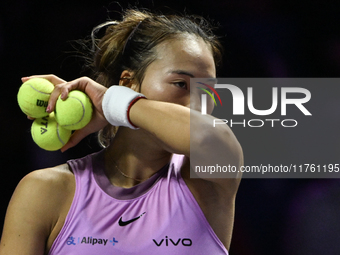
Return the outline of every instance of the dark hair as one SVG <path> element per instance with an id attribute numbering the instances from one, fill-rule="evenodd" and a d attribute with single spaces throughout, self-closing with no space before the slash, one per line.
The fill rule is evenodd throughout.
<path id="1" fill-rule="evenodd" d="M 104 86 L 118 85 L 121 74 L 125 69 L 133 73 L 133 78 L 138 84 L 142 83 L 146 69 L 156 58 L 155 46 L 167 40 L 172 39 L 187 33 L 203 39 L 211 48 L 216 66 L 219 66 L 222 58 L 222 47 L 218 39 L 213 33 L 211 25 L 203 18 L 198 16 L 180 15 L 160 15 L 145 11 L 130 9 L 124 13 L 122 21 L 110 21 L 96 27 L 92 33 L 93 49 L 93 56 L 92 67 L 96 80 Z M 99 141 L 104 147 L 108 146 L 115 131 L 111 126 L 106 128 L 99 133 Z M 107 26 L 105 34 L 100 40 L 94 38 L 95 31 L 103 27 Z"/>

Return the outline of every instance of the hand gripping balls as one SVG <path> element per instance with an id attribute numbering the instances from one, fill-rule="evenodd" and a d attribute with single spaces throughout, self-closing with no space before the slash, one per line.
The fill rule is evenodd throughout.
<path id="1" fill-rule="evenodd" d="M 17 97 L 18 103 L 22 111 L 27 115 L 35 119 L 31 128 L 31 132 L 34 142 L 43 149 L 50 151 L 58 150 L 66 144 L 70 138 L 72 130 L 80 129 L 87 125 L 92 116 L 92 104 L 90 99 L 85 93 L 76 90 L 69 92 L 67 100 L 63 100 L 59 97 L 57 101 L 54 113 L 48 114 L 46 110 L 50 96 L 54 88 L 53 84 L 47 80 L 42 78 L 32 78 L 23 83 L 19 90 Z"/>
<path id="2" fill-rule="evenodd" d="M 92 115 L 92 105 L 91 101 L 88 96 L 84 93 L 75 89 L 74 91 L 69 92 L 67 100 L 63 100 L 59 97 L 56 103 L 55 114 L 56 120 L 60 125 L 66 129 L 73 130 L 81 129 L 88 124 L 91 119 Z"/>
<path id="3" fill-rule="evenodd" d="M 49 114 L 49 115 L 42 118 L 35 119 L 33 123 L 31 128 L 31 132 L 34 142 L 41 148 L 50 151 L 55 151 L 61 149 L 68 141 L 71 135 L 71 130 L 66 129 L 62 127 L 56 122 L 55 118 L 54 113 Z"/>
<path id="4" fill-rule="evenodd" d="M 17 95 L 18 104 L 23 112 L 27 115 L 33 118 L 40 118 L 48 115 L 46 109 L 50 95 L 54 88 L 53 84 L 47 80 L 42 78 L 32 78 L 22 84 Z"/>

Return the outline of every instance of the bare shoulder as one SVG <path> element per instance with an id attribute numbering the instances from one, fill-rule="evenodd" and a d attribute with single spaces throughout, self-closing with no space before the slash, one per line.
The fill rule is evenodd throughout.
<path id="1" fill-rule="evenodd" d="M 74 176 L 72 172 L 67 164 L 64 164 L 50 168 L 36 170 L 26 175 L 21 181 L 22 182 L 37 182 L 36 184 L 42 185 L 42 186 L 46 185 L 47 186 L 51 185 L 53 186 L 49 188 L 53 188 L 56 184 L 56 186 L 63 186 L 68 185 L 74 181 Z"/>
<path id="2" fill-rule="evenodd" d="M 34 171 L 28 174 L 20 181 L 15 190 L 7 209 L 1 242 L 0 251 L 1 254 L 41 254 L 45 253 L 46 247 L 46 241 L 67 211 L 73 198 L 75 187 L 74 175 L 70 170 L 67 164 L 63 164 L 52 168 L 43 169 Z"/>
<path id="3" fill-rule="evenodd" d="M 73 174 L 68 165 L 69 164 L 63 164 L 54 167 L 37 170 L 31 172 L 25 176 L 22 180 L 23 181 L 29 180 L 30 181 L 41 181 L 52 182 L 56 184 L 57 184 L 58 181 L 62 181 L 62 180 L 66 181 L 68 178 L 72 178 Z"/>
<path id="4" fill-rule="evenodd" d="M 74 190 L 75 184 L 74 175 L 70 170 L 68 164 L 64 164 L 55 167 L 38 170 L 32 172 L 26 175 L 19 183 L 13 195 L 13 199 L 17 196 L 21 196 L 25 197 L 29 196 L 30 199 L 34 199 L 36 198 L 43 201 L 43 200 L 47 199 L 51 201 L 51 199 L 60 206 L 58 202 L 62 202 L 64 196 L 71 191 Z M 59 201 L 57 200 L 62 199 Z"/>
<path id="5" fill-rule="evenodd" d="M 40 200 L 49 199 L 55 199 L 73 189 L 75 184 L 74 177 L 72 172 L 67 164 L 63 164 L 55 167 L 38 170 L 31 172 L 24 177 L 19 183 L 13 195 L 12 200 L 18 197 L 24 197 L 32 199 L 36 198 Z"/>

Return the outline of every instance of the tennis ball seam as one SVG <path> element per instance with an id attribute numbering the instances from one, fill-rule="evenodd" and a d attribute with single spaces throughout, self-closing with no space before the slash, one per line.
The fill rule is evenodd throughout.
<path id="1" fill-rule="evenodd" d="M 57 122 L 57 134 L 58 138 L 62 145 L 65 145 L 65 143 L 61 138 L 59 131 L 59 125 Z"/>
<path id="2" fill-rule="evenodd" d="M 82 101 L 79 99 L 75 97 L 68 97 L 70 98 L 78 100 L 81 105 L 83 109 L 82 116 L 78 122 L 67 125 L 63 125 L 63 127 L 73 126 L 78 124 L 79 123 L 84 119 L 85 113 L 85 107 Z"/>
<path id="3" fill-rule="evenodd" d="M 31 87 L 31 88 L 39 93 L 46 94 L 46 95 L 50 95 L 51 93 L 44 92 L 40 91 L 35 88 L 30 84 L 26 84 Z"/>

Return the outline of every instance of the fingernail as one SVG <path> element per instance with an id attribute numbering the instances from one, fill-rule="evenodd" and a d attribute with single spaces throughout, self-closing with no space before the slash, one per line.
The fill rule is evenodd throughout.
<path id="1" fill-rule="evenodd" d="M 50 113 L 51 108 L 52 107 L 48 106 L 47 105 L 46 112 Z"/>

